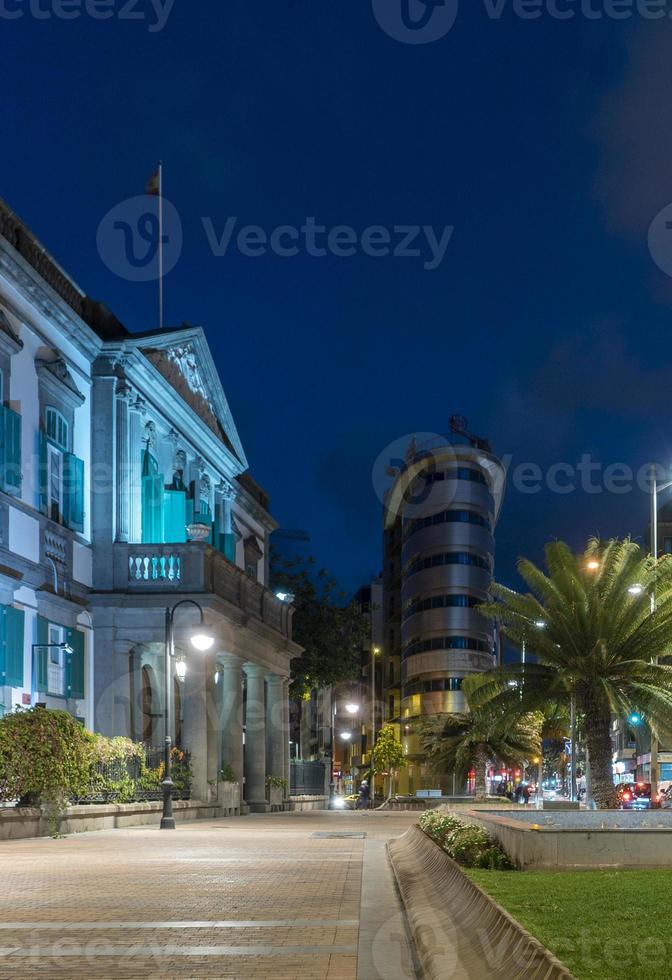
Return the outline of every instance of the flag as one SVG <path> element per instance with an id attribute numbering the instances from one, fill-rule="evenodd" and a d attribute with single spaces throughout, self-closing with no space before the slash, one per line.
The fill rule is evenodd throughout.
<path id="1" fill-rule="evenodd" d="M 147 196 L 160 196 L 160 171 L 158 168 L 147 182 L 146 189 Z"/>

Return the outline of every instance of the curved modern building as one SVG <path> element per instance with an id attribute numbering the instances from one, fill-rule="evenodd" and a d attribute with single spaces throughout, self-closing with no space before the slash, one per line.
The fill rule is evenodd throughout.
<path id="1" fill-rule="evenodd" d="M 388 689 L 387 719 L 397 724 L 410 762 L 400 789 L 411 792 L 436 786 L 436 778 L 427 774 L 415 729 L 417 721 L 432 715 L 466 710 L 461 687 L 464 676 L 492 668 L 496 660 L 496 638 L 493 624 L 478 613 L 476 606 L 486 598 L 494 570 L 494 531 L 501 507 L 505 482 L 505 469 L 484 440 L 457 434 L 450 438 L 437 437 L 431 444 L 409 447 L 405 466 L 398 472 L 385 500 L 385 587 L 384 612 L 387 629 L 385 648 Z"/>

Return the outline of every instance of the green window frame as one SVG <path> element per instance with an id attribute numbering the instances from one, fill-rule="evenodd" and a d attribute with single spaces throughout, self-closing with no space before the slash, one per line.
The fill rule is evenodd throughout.
<path id="1" fill-rule="evenodd" d="M 12 687 L 23 687 L 24 679 L 24 640 L 25 614 L 23 610 L 4 604 L 0 609 L 0 684 Z"/>
<path id="2" fill-rule="evenodd" d="M 21 466 L 21 416 L 3 404 L 0 408 L 0 489 L 6 492 L 15 494 L 20 493 L 22 477 Z"/>

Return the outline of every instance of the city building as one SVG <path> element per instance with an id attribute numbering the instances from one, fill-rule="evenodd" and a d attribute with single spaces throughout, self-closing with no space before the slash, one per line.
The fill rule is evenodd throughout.
<path id="1" fill-rule="evenodd" d="M 268 511 L 268 498 L 253 479 L 202 328 L 189 326 L 145 333 L 129 333 L 105 307 L 88 299 L 8 206 L 0 201 L 0 704 L 2 711 L 36 704 L 67 710 L 89 727 L 106 735 L 125 735 L 157 747 L 162 742 L 166 688 L 171 693 L 174 742 L 191 752 L 194 797 L 207 800 L 224 764 L 232 768 L 252 809 L 266 808 L 266 776 L 289 777 L 288 677 L 291 658 L 299 652 L 291 637 L 292 607 L 268 589 L 269 538 L 276 525 Z M 175 616 L 177 660 L 185 662 L 166 685 L 164 667 L 166 610 L 187 599 Z M 199 605 L 217 640 L 208 655 L 192 651 L 186 637 L 199 616 Z"/>
<path id="2" fill-rule="evenodd" d="M 410 765 L 400 774 L 399 791 L 414 793 L 419 789 L 438 788 L 438 778 L 427 772 L 417 733 L 417 722 L 435 715 L 466 710 L 461 685 L 466 675 L 491 669 L 498 660 L 498 645 L 493 624 L 478 613 L 475 606 L 487 597 L 494 566 L 494 531 L 502 504 L 506 471 L 486 441 L 466 434 L 464 420 L 455 418 L 450 438 L 436 437 L 431 444 L 409 446 L 404 465 L 393 473 L 393 482 L 384 499 L 383 657 L 386 719 L 396 726 Z M 450 794 L 462 789 L 452 781 L 440 787 Z"/>

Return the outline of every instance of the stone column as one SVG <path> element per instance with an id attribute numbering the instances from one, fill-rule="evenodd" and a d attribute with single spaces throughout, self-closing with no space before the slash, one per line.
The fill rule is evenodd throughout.
<path id="1" fill-rule="evenodd" d="M 266 716 L 267 771 L 268 775 L 285 778 L 284 763 L 284 717 L 283 704 L 284 690 L 283 679 L 280 675 L 270 674 L 266 677 L 267 687 Z"/>
<path id="2" fill-rule="evenodd" d="M 232 526 L 232 504 L 235 498 L 235 488 L 227 481 L 221 481 L 216 488 L 216 493 L 219 498 L 218 519 L 217 531 L 221 537 L 225 556 L 229 560 L 235 563 L 235 539 Z M 215 543 L 219 546 L 219 542 Z"/>
<path id="3" fill-rule="evenodd" d="M 208 801 L 207 768 L 208 756 L 207 721 L 207 671 L 209 667 L 209 658 L 203 654 L 189 649 L 187 660 L 187 671 L 183 689 L 183 726 L 185 746 L 190 751 L 192 772 L 192 799 Z"/>
<path id="4" fill-rule="evenodd" d="M 125 380 L 119 379 L 116 388 L 116 527 L 115 541 L 120 542 L 129 542 L 130 495 L 129 448 L 129 400 L 131 389 Z"/>
<path id="5" fill-rule="evenodd" d="M 265 776 L 266 778 L 266 739 L 265 672 L 262 667 L 252 664 L 246 664 L 247 691 L 245 717 L 245 800 L 253 812 L 263 812 L 267 810 Z"/>
<path id="6" fill-rule="evenodd" d="M 139 543 L 142 536 L 141 517 L 142 437 L 144 424 L 145 402 L 139 397 L 130 405 L 129 421 L 129 541 L 133 543 Z"/>
<path id="7" fill-rule="evenodd" d="M 283 773 L 284 777 L 287 782 L 287 797 L 289 797 L 291 792 L 291 757 L 289 740 L 290 738 L 290 714 L 289 695 L 290 681 L 288 677 L 283 680 Z"/>
<path id="8" fill-rule="evenodd" d="M 219 727 L 220 733 L 220 768 L 225 764 L 231 765 L 240 786 L 242 797 L 244 770 L 243 753 L 243 661 L 234 656 L 226 655 L 222 661 L 221 672 L 222 690 L 221 694 Z"/>

